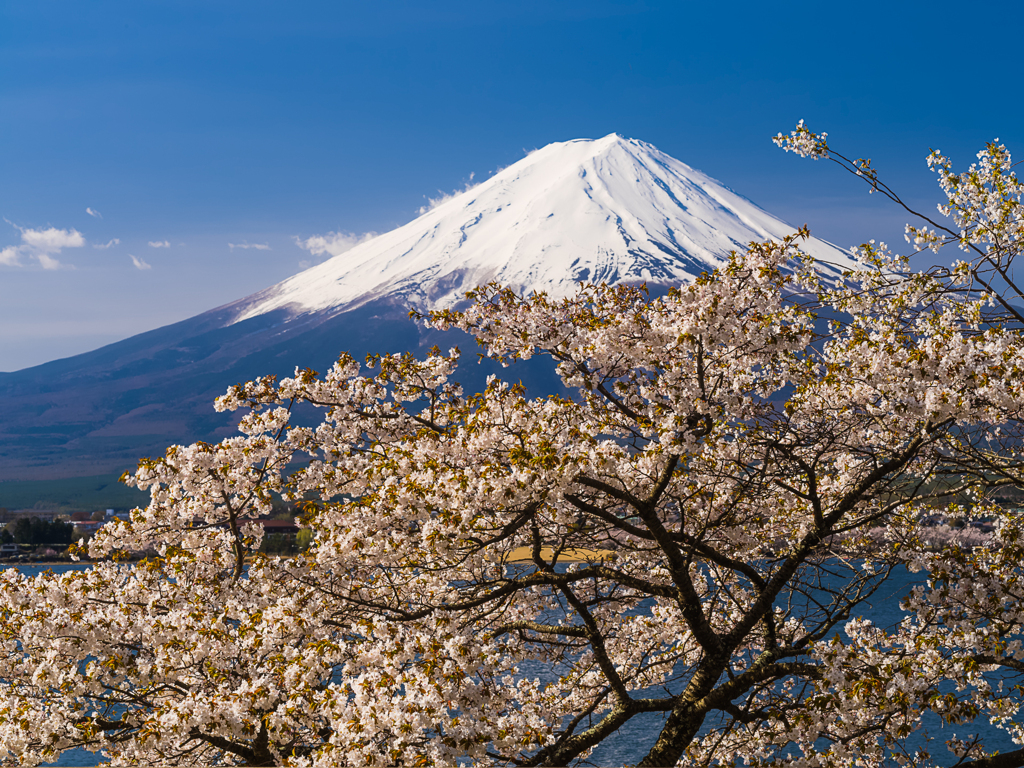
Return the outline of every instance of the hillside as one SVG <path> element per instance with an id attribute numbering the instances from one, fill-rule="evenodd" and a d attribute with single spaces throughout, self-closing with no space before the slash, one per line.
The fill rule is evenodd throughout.
<path id="1" fill-rule="evenodd" d="M 446 200 L 409 223 L 267 289 L 192 318 L 80 355 L 0 376 L 0 480 L 85 476 L 124 471 L 141 456 L 160 454 L 169 443 L 219 439 L 233 431 L 231 416 L 214 412 L 211 401 L 231 384 L 267 374 L 290 375 L 297 366 L 325 370 L 343 350 L 360 358 L 371 352 L 422 351 L 435 343 L 472 349 L 472 341 L 461 336 L 427 331 L 408 319 L 409 308 L 424 310 L 455 305 L 469 288 L 494 279 L 522 292 L 545 291 L 554 296 L 568 295 L 580 281 L 645 282 L 654 288 L 683 283 L 722 264 L 730 250 L 744 248 L 750 241 L 784 237 L 793 228 L 714 180 L 645 143 L 612 135 L 600 139 L 562 142 L 542 148 L 475 187 Z M 811 240 L 805 246 L 827 275 L 850 265 L 846 252 L 823 241 Z M 540 360 L 513 374 L 538 391 L 552 391 L 558 384 Z M 479 388 L 490 368 L 466 365 L 462 381 L 468 390 Z"/>

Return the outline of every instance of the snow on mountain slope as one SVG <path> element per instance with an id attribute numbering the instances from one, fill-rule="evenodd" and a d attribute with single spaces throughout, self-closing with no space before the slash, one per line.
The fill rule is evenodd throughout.
<path id="1" fill-rule="evenodd" d="M 613 134 L 597 140 L 575 140 L 547 145 L 480 184 L 449 199 L 410 222 L 235 304 L 237 322 L 282 308 L 293 314 L 347 311 L 382 296 L 393 296 L 420 310 L 452 306 L 469 289 L 494 280 L 522 292 L 545 291 L 556 298 L 570 293 L 578 281 L 679 284 L 723 264 L 730 250 L 745 248 L 750 241 L 781 238 L 795 229 L 709 177 L 645 143 Z M 815 238 L 802 246 L 828 273 L 853 265 L 845 251 Z"/>
<path id="2" fill-rule="evenodd" d="M 424 352 L 436 343 L 444 348 L 465 342 L 463 335 L 427 330 L 407 317 L 406 306 L 423 310 L 456 304 L 469 288 L 494 279 L 523 292 L 544 290 L 557 297 L 572 292 L 577 280 L 679 284 L 724 262 L 729 250 L 745 248 L 749 241 L 783 237 L 794 229 L 706 176 L 646 144 L 612 135 L 601 139 L 571 141 L 544 147 L 477 186 L 442 203 L 415 220 L 261 292 L 188 319 L 77 356 L 12 373 L 0 373 L 0 479 L 45 479 L 121 472 L 133 466 L 140 455 L 160 456 L 169 443 L 213 442 L 236 432 L 232 414 L 214 412 L 210 403 L 231 384 L 268 374 L 290 376 L 297 366 L 327 370 L 342 350 L 359 359 L 370 353 Z M 535 357 L 514 374 L 536 393 L 555 392 L 559 385 L 546 361 Z M 494 368 L 474 362 L 460 368 L 458 378 L 468 392 L 480 391 Z M 849 266 L 847 254 L 821 240 L 803 245 L 823 265 Z"/>

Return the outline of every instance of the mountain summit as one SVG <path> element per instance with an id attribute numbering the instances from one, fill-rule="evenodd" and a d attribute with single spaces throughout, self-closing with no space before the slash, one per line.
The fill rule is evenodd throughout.
<path id="1" fill-rule="evenodd" d="M 494 280 L 523 293 L 544 291 L 557 298 L 571 293 L 579 281 L 677 285 L 725 263 L 730 251 L 743 249 L 752 241 L 781 238 L 795 229 L 707 176 L 644 143 L 613 134 L 597 140 L 574 140 L 545 146 L 478 185 L 440 202 L 410 223 L 375 238 L 261 292 L 178 323 L 145 333 L 85 354 L 12 373 L 0 373 L 0 480 L 69 477 L 131 469 L 140 456 L 160 454 L 168 444 L 218 439 L 234 432 L 232 416 L 214 412 L 211 401 L 232 384 L 266 374 L 290 375 L 298 365 L 325 371 L 343 350 L 358 358 L 369 352 L 420 351 L 431 345 L 465 341 L 418 326 L 407 317 L 410 307 L 422 311 L 456 305 L 469 289 Z M 828 275 L 852 265 L 845 252 L 821 240 L 811 239 L 801 245 Z M 558 387 L 552 373 L 536 368 L 515 373 L 536 389 Z M 488 367 L 474 365 L 458 372 L 468 391 L 482 385 Z"/>
<path id="2" fill-rule="evenodd" d="M 543 291 L 558 298 L 573 292 L 578 282 L 681 284 L 724 264 L 730 250 L 743 249 L 752 241 L 780 239 L 795 229 L 702 173 L 640 141 L 612 134 L 596 140 L 581 139 L 547 145 L 466 191 L 445 200 L 410 223 L 375 238 L 264 291 L 235 303 L 238 321 L 282 308 L 292 314 L 347 311 L 387 295 L 422 310 L 448 307 L 458 302 L 467 290 L 493 280 L 523 293 Z M 803 246 L 829 273 L 852 265 L 845 252 L 823 241 L 812 239 Z"/>

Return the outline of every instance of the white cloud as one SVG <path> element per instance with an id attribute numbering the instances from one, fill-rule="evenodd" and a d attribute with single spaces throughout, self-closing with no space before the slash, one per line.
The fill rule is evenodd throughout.
<path id="1" fill-rule="evenodd" d="M 166 240 L 162 241 L 149 241 L 148 243 L 149 247 L 156 248 L 169 248 L 170 246 L 169 241 Z"/>
<path id="2" fill-rule="evenodd" d="M 453 198 L 478 186 L 478 184 L 472 184 L 472 181 L 475 176 L 475 172 L 471 172 L 469 179 L 466 183 L 464 188 L 460 190 L 455 190 L 450 193 L 445 193 L 438 189 L 439 197 L 435 198 L 427 198 L 427 205 L 421 206 L 417 213 L 421 215 L 435 208 Z"/>
<path id="3" fill-rule="evenodd" d="M 240 249 L 254 249 L 263 251 L 267 251 L 271 250 L 269 244 L 253 244 L 243 241 L 244 242 L 239 244 L 233 243 L 228 243 L 229 247 L 232 251 L 237 248 Z"/>
<path id="4" fill-rule="evenodd" d="M 114 238 L 104 244 L 93 243 L 93 248 L 100 249 L 107 249 L 115 245 L 121 244 L 119 238 Z"/>
<path id="5" fill-rule="evenodd" d="M 87 207 L 86 210 L 87 214 L 93 217 L 102 219 L 102 215 L 97 211 L 91 208 L 92 207 Z"/>
<path id="6" fill-rule="evenodd" d="M 84 237 L 76 230 L 63 230 L 52 227 L 45 230 L 21 229 L 23 242 L 29 247 L 47 253 L 57 253 L 65 247 L 81 247 L 85 242 Z"/>
<path id="7" fill-rule="evenodd" d="M 152 268 L 150 264 L 143 260 L 133 255 L 129 254 L 130 257 L 135 267 L 140 270 L 148 270 Z"/>
<path id="8" fill-rule="evenodd" d="M 330 232 L 324 235 L 315 235 L 304 240 L 298 237 L 295 238 L 295 243 L 315 256 L 326 254 L 330 256 L 337 256 L 360 244 L 368 241 L 376 237 L 378 233 L 374 232 L 368 232 L 361 235 L 343 232 Z"/>
<path id="9" fill-rule="evenodd" d="M 15 266 L 21 266 L 20 256 L 34 257 L 45 270 L 53 270 L 64 266 L 56 257 L 64 248 L 81 247 L 86 243 L 81 233 L 74 229 L 67 230 L 50 227 L 46 229 L 24 228 L 4 219 L 21 233 L 22 244 L 17 246 L 8 246 L 0 250 L 0 263 Z"/>
<path id="10" fill-rule="evenodd" d="M 61 267 L 61 262 L 51 256 L 45 252 L 40 252 L 35 255 L 44 270 L 55 270 Z"/>

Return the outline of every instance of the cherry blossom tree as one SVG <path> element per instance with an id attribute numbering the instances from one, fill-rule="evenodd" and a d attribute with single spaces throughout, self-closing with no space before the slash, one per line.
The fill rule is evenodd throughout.
<path id="1" fill-rule="evenodd" d="M 1024 345 L 1014 313 L 1011 261 L 1020 240 L 1019 190 L 1004 149 L 989 146 L 979 166 L 955 177 L 943 157 L 932 155 L 949 200 L 950 229 L 910 229 L 919 246 L 960 245 L 972 256 L 949 269 L 916 272 L 881 245 L 859 248 L 860 269 L 840 284 L 823 284 L 799 246 L 801 234 L 734 254 L 726 267 L 655 299 L 639 287 L 584 286 L 564 301 L 485 286 L 471 293 L 468 309 L 433 313 L 428 322 L 475 335 L 486 355 L 505 363 L 547 355 L 572 396 L 529 397 L 523 387 L 492 377 L 484 392 L 467 396 L 454 381 L 460 351 L 370 357 L 365 366 L 345 354 L 324 376 L 309 370 L 232 387 L 216 407 L 243 410 L 238 434 L 215 445 L 174 446 L 127 479 L 152 494 L 149 506 L 104 527 L 88 544 L 91 569 L 28 577 L 11 568 L 0 573 L 0 751 L 10 763 L 43 762 L 74 746 L 105 750 L 115 764 L 372 765 L 572 765 L 639 715 L 661 714 L 640 765 L 770 764 L 859 766 L 932 760 L 938 749 L 964 765 L 1023 765 L 1024 750 L 996 756 L 986 744 L 954 739 L 913 750 L 906 741 L 933 715 L 951 724 L 985 716 L 1021 744 L 1020 691 L 998 676 L 1021 671 L 1022 522 L 986 499 L 988 488 L 1021 484 L 1020 421 L 1024 400 Z M 301 504 L 311 544 L 294 558 L 271 558 L 259 552 L 264 516 L 278 493 Z M 865 602 L 906 566 L 925 571 L 928 583 L 908 597 L 906 620 L 897 627 L 875 627 L 860 618 Z M 953 518 L 984 514 L 996 519 L 995 546 L 957 538 L 944 551 L 930 552 L 923 520 L 938 510 Z M 802 153 L 846 162 L 803 125 L 779 142 Z M 885 192 L 870 164 L 847 164 Z M 313 427 L 295 416 L 312 408 L 321 415 Z M 155 553 L 135 564 L 124 557 L 140 550 Z"/>

